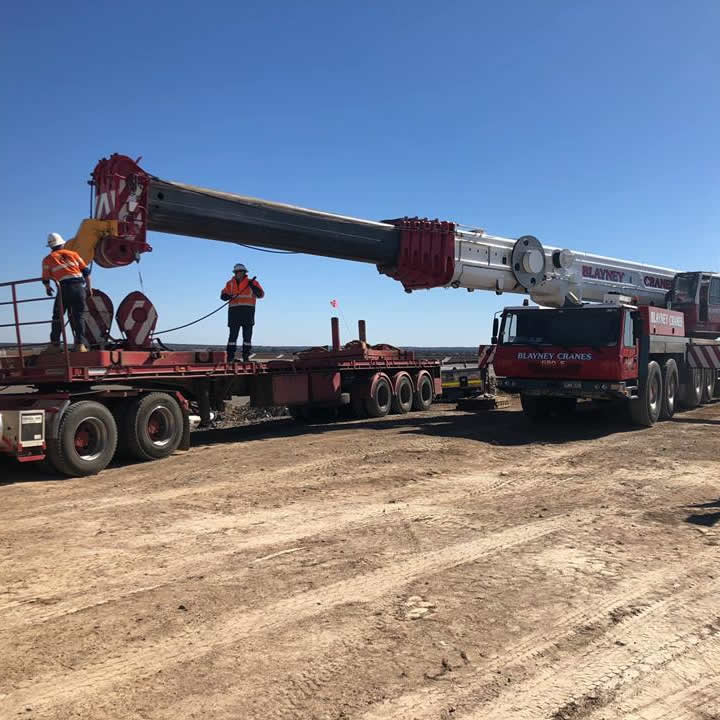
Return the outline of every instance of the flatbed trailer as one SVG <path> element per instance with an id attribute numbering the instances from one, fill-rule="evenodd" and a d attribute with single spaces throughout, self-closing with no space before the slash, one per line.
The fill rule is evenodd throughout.
<path id="1" fill-rule="evenodd" d="M 332 345 L 307 349 L 288 360 L 280 359 L 263 362 L 228 362 L 224 350 L 169 351 L 158 347 L 132 349 L 120 346 L 73 353 L 64 338 L 61 353 L 32 353 L 22 344 L 17 300 L 13 292 L 14 324 L 18 341 L 16 353 L 0 357 L 0 384 L 12 391 L 0 394 L 0 451 L 25 462 L 47 459 L 52 467 L 65 476 L 84 476 L 102 471 L 116 456 L 145 461 L 164 458 L 178 449 L 188 449 L 192 415 L 198 415 L 201 423 L 209 423 L 213 413 L 222 413 L 231 396 L 249 396 L 254 407 L 287 406 L 296 419 L 331 418 L 344 407 L 356 417 L 374 417 L 427 409 L 441 392 L 440 362 L 416 358 L 415 354 L 389 345 L 371 345 L 366 341 L 364 320 L 359 322 L 359 338 L 341 346 L 338 319 L 332 318 Z"/>

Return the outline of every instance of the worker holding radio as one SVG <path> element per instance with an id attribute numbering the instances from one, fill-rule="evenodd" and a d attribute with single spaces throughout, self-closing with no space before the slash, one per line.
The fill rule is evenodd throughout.
<path id="1" fill-rule="evenodd" d="M 242 264 L 236 264 L 233 269 L 233 276 L 226 284 L 220 296 L 222 300 L 228 302 L 228 321 L 229 333 L 227 347 L 227 358 L 229 363 L 234 361 L 237 348 L 237 339 L 242 328 L 242 361 L 248 363 L 252 345 L 252 337 L 255 315 L 255 307 L 257 299 L 264 297 L 264 290 L 255 277 L 248 279 L 246 266 Z"/>

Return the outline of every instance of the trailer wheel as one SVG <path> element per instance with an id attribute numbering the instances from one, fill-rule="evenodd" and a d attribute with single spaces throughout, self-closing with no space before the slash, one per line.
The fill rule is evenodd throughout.
<path id="1" fill-rule="evenodd" d="M 704 404 L 712 401 L 714 393 L 715 377 L 714 379 L 715 371 L 712 369 L 706 369 L 702 371 L 703 378 L 702 391 L 702 398 L 701 402 Z"/>
<path id="2" fill-rule="evenodd" d="M 112 459 L 116 449 L 118 434 L 116 423 L 111 412 L 103 404 L 93 401 L 81 401 L 70 405 L 61 420 L 57 437 L 48 441 L 47 454 L 49 462 L 59 473 L 72 477 L 78 477 L 96 474 L 104 469 Z"/>
<path id="3" fill-rule="evenodd" d="M 669 419 L 673 417 L 675 410 L 676 398 L 678 390 L 679 379 L 677 365 L 674 359 L 668 359 L 663 364 L 662 368 L 663 390 L 663 399 L 660 417 L 663 419 Z"/>
<path id="4" fill-rule="evenodd" d="M 534 422 L 545 419 L 549 416 L 551 406 L 548 398 L 521 394 L 521 404 L 523 412 L 527 418 Z"/>
<path id="5" fill-rule="evenodd" d="M 416 381 L 416 386 L 413 398 L 413 410 L 422 411 L 429 409 L 432 404 L 434 397 L 434 385 L 430 374 L 425 371 L 421 371 L 418 375 Z"/>
<path id="6" fill-rule="evenodd" d="M 686 371 L 686 382 L 681 387 L 681 393 L 679 399 L 682 406 L 687 409 L 693 409 L 698 407 L 702 399 L 703 378 L 703 374 L 702 370 L 694 368 L 688 368 Z"/>
<path id="7" fill-rule="evenodd" d="M 368 416 L 375 418 L 384 416 L 388 414 L 391 408 L 392 400 L 392 389 L 389 379 L 383 373 L 374 377 L 371 381 L 370 395 L 365 400 L 365 406 Z"/>
<path id="8" fill-rule="evenodd" d="M 656 361 L 650 361 L 648 367 L 646 381 L 639 397 L 630 401 L 630 414 L 633 424 L 649 427 L 655 424 L 659 417 L 663 401 L 663 385 L 660 367 Z"/>
<path id="9" fill-rule="evenodd" d="M 166 393 L 157 392 L 147 394 L 132 401 L 129 405 L 124 428 L 128 451 L 133 458 L 143 461 L 155 460 L 167 457 L 177 449 L 182 439 L 183 425 L 183 415 L 178 403 L 173 397 Z"/>
<path id="10" fill-rule="evenodd" d="M 411 378 L 408 374 L 403 372 L 396 375 L 394 379 L 394 394 L 392 400 L 392 404 L 391 408 L 393 413 L 400 414 L 404 414 L 410 412 L 413 406 L 413 386 Z"/>

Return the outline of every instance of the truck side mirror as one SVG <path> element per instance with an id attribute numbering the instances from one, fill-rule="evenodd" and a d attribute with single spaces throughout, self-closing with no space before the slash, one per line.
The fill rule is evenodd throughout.
<path id="1" fill-rule="evenodd" d="M 496 316 L 493 321 L 492 335 L 491 342 L 495 346 L 498 342 L 499 320 Z"/>

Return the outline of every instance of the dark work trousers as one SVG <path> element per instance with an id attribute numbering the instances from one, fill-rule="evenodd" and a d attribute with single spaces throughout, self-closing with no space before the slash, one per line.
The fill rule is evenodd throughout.
<path id="1" fill-rule="evenodd" d="M 86 288 L 84 280 L 61 281 L 60 286 L 64 312 L 68 313 L 75 344 L 86 344 L 85 333 L 85 318 L 87 309 L 86 302 Z M 54 303 L 51 333 L 51 342 L 56 344 L 61 341 L 63 320 L 60 316 L 60 303 L 57 296 Z"/>
<path id="2" fill-rule="evenodd" d="M 242 352 L 243 362 L 248 361 L 252 346 L 252 336 L 255 313 L 255 306 L 240 305 L 230 307 L 228 313 L 228 322 L 229 332 L 227 348 L 228 362 L 234 360 L 237 348 L 237 341 L 240 330 L 242 328 Z"/>

